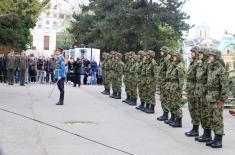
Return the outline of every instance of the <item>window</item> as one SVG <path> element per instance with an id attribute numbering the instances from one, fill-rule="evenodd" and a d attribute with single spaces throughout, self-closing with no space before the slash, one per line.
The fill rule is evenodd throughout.
<path id="1" fill-rule="evenodd" d="M 71 15 L 67 15 L 66 17 L 67 19 L 71 19 Z"/>
<path id="2" fill-rule="evenodd" d="M 44 36 L 44 50 L 49 50 L 49 41 L 50 37 L 48 36 Z"/>
<path id="3" fill-rule="evenodd" d="M 54 18 L 57 18 L 57 14 L 55 12 L 53 15 Z"/>
<path id="4" fill-rule="evenodd" d="M 55 20 L 53 23 L 53 28 L 56 28 L 57 26 L 57 22 Z"/>
<path id="5" fill-rule="evenodd" d="M 56 10 L 57 10 L 57 5 L 55 5 L 53 9 Z"/>
<path id="6" fill-rule="evenodd" d="M 64 14 L 59 14 L 59 18 L 62 19 L 64 18 Z"/>
<path id="7" fill-rule="evenodd" d="M 49 25 L 50 23 L 49 19 L 48 21 L 47 19 L 46 24 Z"/>
<path id="8" fill-rule="evenodd" d="M 48 17 L 50 17 L 50 12 L 47 12 L 46 15 Z"/>
<path id="9" fill-rule="evenodd" d="M 41 29 L 42 27 L 42 25 L 40 23 L 38 26 L 38 29 Z"/>

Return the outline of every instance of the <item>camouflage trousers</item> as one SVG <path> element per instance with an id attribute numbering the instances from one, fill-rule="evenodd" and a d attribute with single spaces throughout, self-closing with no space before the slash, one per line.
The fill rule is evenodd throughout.
<path id="1" fill-rule="evenodd" d="M 183 117 L 182 108 L 182 92 L 180 92 L 177 90 L 178 86 L 178 83 L 172 83 L 170 87 L 170 93 L 171 103 L 172 101 L 171 105 L 171 109 L 170 109 L 172 114 L 173 114 L 177 117 L 183 118 L 181 117 Z"/>
<path id="2" fill-rule="evenodd" d="M 200 108 L 199 104 L 196 100 L 194 93 L 194 90 L 191 90 L 187 92 L 188 105 L 189 113 L 190 111 L 191 121 L 194 126 L 195 125 L 200 125 Z"/>
<path id="3" fill-rule="evenodd" d="M 200 122 L 202 126 L 203 129 L 210 129 L 210 114 L 209 105 L 207 101 L 206 100 L 206 96 L 197 96 L 196 99 L 197 105 L 199 105 L 199 114 Z"/>
<path id="4" fill-rule="evenodd" d="M 129 96 L 131 95 L 131 82 L 128 80 L 124 81 L 126 95 Z"/>
<path id="5" fill-rule="evenodd" d="M 209 106 L 210 121 L 209 122 L 210 127 L 213 131 L 215 134 L 222 135 L 224 134 L 224 130 L 223 115 L 223 108 L 221 109 L 217 107 L 217 99 L 219 98 L 220 94 L 220 92 L 218 91 L 208 91 L 207 98 L 207 99 Z"/>
<path id="6" fill-rule="evenodd" d="M 152 82 L 147 83 L 144 85 L 143 86 L 143 93 L 142 97 L 143 95 L 143 100 L 148 104 L 155 105 L 156 103 L 155 95 L 156 91 L 156 82 L 154 81 L 150 81 Z"/>
<path id="7" fill-rule="evenodd" d="M 121 92 L 122 82 L 122 78 L 118 77 L 120 78 L 113 78 L 112 81 L 112 88 L 113 92 Z"/>
<path id="8" fill-rule="evenodd" d="M 106 73 L 103 73 L 102 77 L 103 75 L 103 84 L 105 89 L 110 90 L 110 79 L 108 77 Z"/>
<path id="9" fill-rule="evenodd" d="M 164 84 L 160 85 L 159 89 L 160 87 L 160 98 L 161 106 L 164 112 L 169 112 L 169 108 L 167 102 L 167 98 L 165 94 L 164 96 Z"/>
<path id="10" fill-rule="evenodd" d="M 137 98 L 137 91 L 138 85 L 137 81 L 133 80 L 132 80 L 130 84 L 130 96 L 136 98 Z"/>
<path id="11" fill-rule="evenodd" d="M 172 107 L 173 109 L 172 104 L 172 100 L 170 90 L 171 82 L 167 82 L 164 86 L 163 95 L 165 100 L 165 104 L 169 112 L 172 112 Z"/>
<path id="12" fill-rule="evenodd" d="M 138 91 L 139 97 L 141 102 L 146 102 L 144 99 L 143 94 L 144 96 L 144 84 L 140 82 L 138 84 Z"/>
<path id="13" fill-rule="evenodd" d="M 221 109 L 217 108 L 217 103 L 210 103 L 209 107 L 210 117 L 209 125 L 211 129 L 212 129 L 214 133 L 220 135 L 224 135 L 224 130 L 223 115 L 223 109 Z"/>

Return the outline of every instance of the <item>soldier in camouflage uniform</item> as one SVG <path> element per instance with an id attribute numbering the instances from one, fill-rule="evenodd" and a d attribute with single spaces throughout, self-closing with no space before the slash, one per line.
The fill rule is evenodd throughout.
<path id="1" fill-rule="evenodd" d="M 170 74 L 170 79 L 171 83 L 170 88 L 170 96 L 172 104 L 171 109 L 170 107 L 171 113 L 175 116 L 175 120 L 172 120 L 174 121 L 170 123 L 170 126 L 175 127 L 182 127 L 182 119 L 183 115 L 182 110 L 182 94 L 184 82 L 185 72 L 185 64 L 184 66 L 182 55 L 179 53 L 174 53 L 173 56 L 173 69 L 171 73 Z"/>
<path id="2" fill-rule="evenodd" d="M 204 131 L 203 135 L 201 136 L 196 137 L 195 140 L 199 142 L 206 142 L 211 141 L 212 137 L 211 136 L 211 129 L 209 124 L 210 116 L 209 112 L 209 108 L 208 104 L 206 100 L 207 85 L 208 67 L 208 50 L 204 48 L 201 48 L 197 51 L 199 51 L 199 57 L 198 66 L 196 72 L 196 78 L 195 95 L 197 104 L 199 107 L 200 122 Z"/>
<path id="3" fill-rule="evenodd" d="M 109 61 L 108 57 L 108 53 L 103 52 L 105 53 L 102 54 L 103 62 L 101 63 L 102 73 L 104 88 L 105 90 L 102 92 L 101 93 L 105 95 L 109 95 L 110 91 L 110 85 L 107 77 L 108 75 L 108 59 Z"/>
<path id="4" fill-rule="evenodd" d="M 167 57 L 168 51 L 169 53 L 169 48 L 165 46 L 160 49 L 160 51 L 161 57 L 158 69 L 158 83 L 160 90 L 160 96 L 161 106 L 163 111 L 163 115 L 157 118 L 157 120 L 162 121 L 168 120 L 168 117 L 169 109 L 166 103 L 167 103 L 166 100 L 167 100 L 165 94 L 164 96 L 163 87 L 166 83 L 165 79 L 166 77 L 167 68 L 169 63 L 169 59 Z"/>
<path id="5" fill-rule="evenodd" d="M 143 111 L 145 106 L 145 102 L 146 102 L 143 97 L 144 92 L 144 88 L 143 90 L 145 83 L 144 85 L 144 80 L 143 82 L 142 78 L 144 75 L 144 67 L 146 63 L 146 55 L 144 51 L 139 51 L 138 54 L 140 58 L 139 61 L 138 69 L 139 67 L 137 74 L 138 72 L 138 92 L 141 104 L 135 108 L 138 110 L 139 110 Z"/>
<path id="6" fill-rule="evenodd" d="M 129 104 L 131 99 L 130 85 L 131 81 L 130 80 L 131 76 L 130 78 L 130 74 L 131 60 L 130 62 L 131 56 L 133 52 L 128 52 L 130 53 L 126 53 L 125 56 L 126 63 L 125 63 L 123 72 L 124 76 L 123 81 L 125 85 L 125 90 L 127 98 L 124 100 L 122 101 L 125 103 Z"/>
<path id="7" fill-rule="evenodd" d="M 170 87 L 172 83 L 170 79 L 172 77 L 170 77 L 173 70 L 174 68 L 173 61 L 172 57 L 173 58 L 174 51 L 173 49 L 169 49 L 167 56 L 168 62 L 167 69 L 166 73 L 165 80 L 166 81 L 164 86 L 163 87 L 163 94 L 165 99 L 166 105 L 170 112 L 171 112 L 172 104 L 170 91 Z M 164 123 L 168 124 L 172 123 L 175 119 L 175 116 L 172 112 L 171 115 L 170 119 L 164 121 Z"/>
<path id="8" fill-rule="evenodd" d="M 186 136 L 191 137 L 195 137 L 199 136 L 199 132 L 200 116 L 199 106 L 197 102 L 196 101 L 195 95 L 196 77 L 196 72 L 198 65 L 198 53 L 199 47 L 196 46 L 191 49 L 191 53 L 192 61 L 189 66 L 187 74 L 187 83 L 186 87 L 188 102 L 188 106 L 191 118 L 191 121 L 193 125 L 193 127 L 190 131 L 185 133 Z"/>
<path id="9" fill-rule="evenodd" d="M 210 127 L 213 131 L 215 135 L 214 139 L 206 144 L 207 146 L 211 146 L 213 148 L 222 148 L 222 138 L 224 134 L 223 112 L 223 108 L 224 104 L 228 97 L 228 76 L 225 69 L 221 64 L 221 62 L 219 62 L 219 54 L 220 52 L 216 50 L 211 50 L 209 55 L 209 59 L 210 63 L 208 67 L 207 89 L 207 93 L 206 97 L 208 104 L 209 108 L 210 120 Z"/>
<path id="10" fill-rule="evenodd" d="M 155 113 L 155 106 L 156 102 L 155 98 L 156 88 L 157 70 L 157 64 L 155 60 L 154 61 L 155 56 L 155 52 L 153 51 L 148 51 L 146 55 L 146 62 L 144 66 L 143 67 L 142 71 L 144 72 L 143 75 L 143 81 L 144 87 L 143 96 L 144 100 L 146 103 L 145 107 L 143 111 L 149 114 L 151 114 Z"/>
<path id="11" fill-rule="evenodd" d="M 138 55 L 133 54 L 132 57 L 131 61 L 132 63 L 131 67 L 130 68 L 131 79 L 130 82 L 131 80 L 130 89 L 130 93 L 131 97 L 130 97 L 131 99 L 129 105 L 134 106 L 138 105 L 137 104 L 137 95 L 138 79 L 138 72 L 139 68 Z"/>
<path id="12" fill-rule="evenodd" d="M 113 97 L 117 96 L 117 92 L 114 91 L 114 85 L 116 77 L 115 76 L 115 67 L 117 62 L 116 58 L 115 54 L 116 56 L 116 52 L 115 51 L 111 51 L 110 54 L 110 65 L 109 63 L 110 67 L 110 72 L 109 76 L 110 82 L 112 89 L 113 93 L 109 96 L 112 98 L 115 98 Z"/>
<path id="13" fill-rule="evenodd" d="M 116 99 L 121 99 L 121 95 L 122 83 L 123 71 L 124 63 L 121 61 L 122 55 L 121 53 L 116 53 L 115 56 L 114 70 L 114 74 L 112 78 L 113 81 L 112 82 L 113 94 L 115 94 L 110 97 Z"/>

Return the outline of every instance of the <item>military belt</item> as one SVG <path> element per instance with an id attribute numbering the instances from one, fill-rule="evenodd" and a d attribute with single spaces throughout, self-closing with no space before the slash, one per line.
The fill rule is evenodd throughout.
<path id="1" fill-rule="evenodd" d="M 212 87 L 207 90 L 211 91 L 220 91 L 220 88 L 216 87 Z"/>
<path id="2" fill-rule="evenodd" d="M 170 82 L 175 83 L 179 83 L 179 81 L 177 80 L 170 80 Z"/>
<path id="3" fill-rule="evenodd" d="M 187 82 L 194 83 L 196 83 L 196 80 L 187 80 Z"/>

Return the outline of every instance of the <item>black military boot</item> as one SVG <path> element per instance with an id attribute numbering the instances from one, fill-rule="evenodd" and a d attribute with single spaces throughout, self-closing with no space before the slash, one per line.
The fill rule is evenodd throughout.
<path id="1" fill-rule="evenodd" d="M 107 90 L 106 88 L 105 90 L 100 93 L 104 94 L 108 91 Z"/>
<path id="2" fill-rule="evenodd" d="M 116 96 L 115 95 L 114 99 L 121 99 L 121 92 L 118 92 Z"/>
<path id="3" fill-rule="evenodd" d="M 205 129 L 203 135 L 195 138 L 196 141 L 201 142 L 210 142 L 212 140 L 211 131 L 210 129 Z"/>
<path id="4" fill-rule="evenodd" d="M 199 136 L 199 125 L 193 125 L 193 127 L 191 131 L 185 133 L 186 136 L 189 137 L 195 137 Z"/>
<path id="5" fill-rule="evenodd" d="M 130 96 L 128 94 L 127 97 L 124 101 L 123 99 L 122 102 L 127 103 L 131 102 L 130 101 Z"/>
<path id="6" fill-rule="evenodd" d="M 110 95 L 110 89 L 106 89 L 106 91 L 102 94 L 106 95 Z"/>
<path id="7" fill-rule="evenodd" d="M 118 95 L 117 94 L 116 92 L 112 92 L 114 93 L 108 97 L 112 98 L 116 98 L 114 97 Z"/>
<path id="8" fill-rule="evenodd" d="M 134 97 L 132 98 L 131 99 L 130 105 L 132 106 L 136 106 L 137 104 L 137 98 Z"/>
<path id="9" fill-rule="evenodd" d="M 211 147 L 214 148 L 222 148 L 222 139 L 223 135 L 217 135 L 217 139 L 214 141 L 215 142 L 211 144 Z"/>
<path id="10" fill-rule="evenodd" d="M 145 106 L 145 102 L 141 102 L 141 104 L 135 108 L 138 110 L 144 111 L 143 110 Z"/>
<path id="11" fill-rule="evenodd" d="M 181 128 L 182 126 L 182 118 L 180 117 L 176 117 L 175 122 L 170 124 L 172 125 L 171 126 L 174 128 Z"/>
<path id="12" fill-rule="evenodd" d="M 163 121 L 168 120 L 168 112 L 166 112 L 164 111 L 163 115 L 157 118 L 158 121 Z"/>
<path id="13" fill-rule="evenodd" d="M 60 101 L 55 104 L 57 105 L 63 105 L 65 103 L 62 101 Z"/>
<path id="14" fill-rule="evenodd" d="M 206 143 L 206 146 L 211 146 L 216 140 L 217 142 L 217 135 L 215 135 L 213 140 L 210 141 Z"/>
<path id="15" fill-rule="evenodd" d="M 145 107 L 140 111 L 142 111 L 147 113 L 148 109 L 150 108 L 150 104 L 146 103 Z"/>
<path id="16" fill-rule="evenodd" d="M 154 114 L 155 112 L 155 105 L 150 104 L 149 109 L 148 108 L 145 112 L 149 114 Z"/>
<path id="17" fill-rule="evenodd" d="M 175 115 L 171 113 L 171 118 L 167 120 L 164 121 L 164 123 L 169 124 L 175 121 Z"/>

